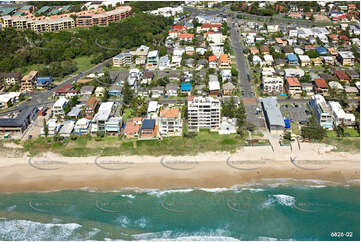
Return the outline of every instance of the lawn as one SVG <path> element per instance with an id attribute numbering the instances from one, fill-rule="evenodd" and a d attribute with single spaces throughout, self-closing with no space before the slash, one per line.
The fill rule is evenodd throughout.
<path id="1" fill-rule="evenodd" d="M 359 153 L 360 151 L 360 139 L 357 137 L 343 138 L 327 137 L 326 139 L 325 137 L 324 143 L 335 146 L 335 148 L 331 151 L 336 152 L 342 152 Z"/>
<path id="2" fill-rule="evenodd" d="M 291 127 L 292 133 L 296 135 L 300 135 L 300 131 L 299 126 L 296 122 L 291 122 Z"/>
<path id="3" fill-rule="evenodd" d="M 344 136 L 347 137 L 360 137 L 360 135 L 357 130 L 356 130 L 352 128 L 345 128 L 344 131 Z M 337 136 L 337 132 L 333 130 L 327 130 L 327 137 L 332 138 L 336 138 Z"/>
<path id="4" fill-rule="evenodd" d="M 227 151 L 232 152 L 241 147 L 242 141 L 239 135 L 235 134 L 229 135 L 220 135 L 217 133 L 206 131 L 201 131 L 196 136 L 191 138 L 179 137 L 168 137 L 161 140 L 134 140 L 122 139 L 119 137 L 106 137 L 102 138 L 88 137 L 80 137 L 76 140 L 72 140 L 61 142 L 55 142 L 50 139 L 40 138 L 36 140 L 26 142 L 24 146 L 25 151 L 28 151 L 32 155 L 50 151 L 61 154 L 68 157 L 75 156 L 80 157 L 98 155 L 108 156 L 111 155 L 150 155 L 154 156 L 169 155 L 193 155 L 200 152 L 215 151 Z"/>
<path id="5" fill-rule="evenodd" d="M 91 64 L 91 62 L 92 56 L 82 56 L 74 59 L 74 61 L 76 64 L 78 68 L 77 72 L 76 73 L 82 72 L 87 70 L 91 68 L 91 67 L 95 65 L 96 64 Z"/>

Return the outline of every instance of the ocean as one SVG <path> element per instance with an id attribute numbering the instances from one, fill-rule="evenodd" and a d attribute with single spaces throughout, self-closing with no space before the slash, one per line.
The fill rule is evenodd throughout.
<path id="1" fill-rule="evenodd" d="M 129 188 L 124 190 L 103 192 L 86 189 L 37 193 L 33 192 L 26 193 L 0 194 L 0 240 L 183 240 L 218 240 L 330 240 L 360 240 L 360 186 L 330 184 L 322 181 L 297 181 L 290 179 L 266 179 L 262 182 L 229 188 L 207 189 L 200 188 L 167 190 Z"/>

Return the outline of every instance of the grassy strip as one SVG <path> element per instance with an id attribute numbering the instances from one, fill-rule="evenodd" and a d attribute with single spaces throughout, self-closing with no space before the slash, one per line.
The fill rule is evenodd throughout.
<path id="1" fill-rule="evenodd" d="M 36 155 L 41 153 L 50 151 L 55 153 L 59 153 L 68 157 L 81 157 L 99 155 L 104 156 L 127 155 L 150 155 L 154 156 L 169 155 L 194 155 L 201 152 L 216 151 L 225 151 L 234 152 L 241 147 L 242 141 L 239 135 L 235 134 L 229 135 L 220 135 L 217 133 L 205 131 L 201 131 L 196 136 L 191 138 L 179 137 L 168 137 L 161 140 L 124 140 L 118 137 L 106 137 L 102 138 L 88 137 L 79 137 L 75 140 L 63 141 L 54 141 L 50 138 L 39 138 L 35 140 L 25 142 L 24 149 L 32 155 Z"/>
<path id="2" fill-rule="evenodd" d="M 335 146 L 335 148 L 331 151 L 338 152 L 360 153 L 360 139 L 355 137 L 346 138 L 328 137 L 323 141 L 323 142 L 327 144 Z"/>

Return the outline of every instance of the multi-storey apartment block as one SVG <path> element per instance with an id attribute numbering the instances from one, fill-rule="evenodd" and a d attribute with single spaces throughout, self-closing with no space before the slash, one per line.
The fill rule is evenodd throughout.
<path id="1" fill-rule="evenodd" d="M 203 128 L 214 130 L 218 130 L 220 125 L 221 118 L 221 114 L 220 112 L 221 108 L 221 104 L 219 100 L 215 98 L 209 97 L 190 97 L 188 100 L 188 127 L 190 130 L 194 130 L 198 131 Z"/>
<path id="2" fill-rule="evenodd" d="M 326 129 L 332 129 L 333 127 L 333 119 L 331 115 L 331 110 L 326 101 L 322 95 L 317 94 L 313 96 L 312 95 L 310 102 L 310 106 L 315 113 L 317 121 L 320 125 L 322 127 Z"/>
<path id="3" fill-rule="evenodd" d="M 21 92 L 28 92 L 32 91 L 33 87 L 35 84 L 38 76 L 38 72 L 36 71 L 32 71 L 28 73 L 30 74 L 25 75 L 21 80 L 20 85 L 21 88 L 20 89 Z"/>
<path id="4" fill-rule="evenodd" d="M 168 136 L 172 136 L 181 135 L 182 127 L 181 117 L 179 108 L 168 108 L 162 110 L 160 115 L 159 124 L 159 133 L 162 135 Z"/>

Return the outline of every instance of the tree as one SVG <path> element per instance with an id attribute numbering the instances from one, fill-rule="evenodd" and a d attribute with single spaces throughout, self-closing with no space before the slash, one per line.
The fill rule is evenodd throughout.
<path id="1" fill-rule="evenodd" d="M 129 105 L 133 98 L 134 93 L 133 92 L 131 89 L 130 85 L 129 85 L 128 81 L 125 81 L 125 83 L 122 89 L 123 101 L 125 104 Z"/>
<path id="2" fill-rule="evenodd" d="M 304 76 L 299 79 L 300 82 L 305 83 L 311 82 L 312 80 L 311 76 L 310 76 L 307 72 Z"/>
<path id="3" fill-rule="evenodd" d="M 43 129 L 45 137 L 49 136 L 48 135 L 48 126 L 44 117 L 43 122 Z"/>
<path id="4" fill-rule="evenodd" d="M 238 77 L 238 71 L 236 67 L 232 66 L 231 71 L 233 77 Z"/>

